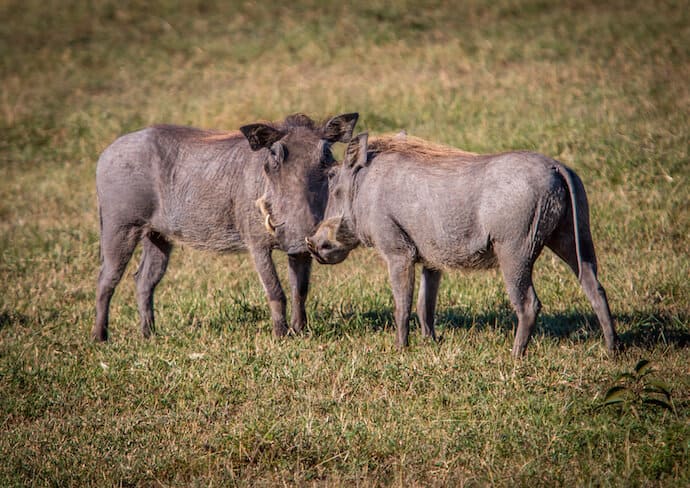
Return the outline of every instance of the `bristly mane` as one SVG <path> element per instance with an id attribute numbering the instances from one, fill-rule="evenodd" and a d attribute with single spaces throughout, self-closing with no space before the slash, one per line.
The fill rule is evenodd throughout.
<path id="1" fill-rule="evenodd" d="M 469 152 L 449 146 L 434 143 L 412 136 L 406 136 L 402 137 L 390 135 L 386 135 L 369 139 L 368 146 L 368 151 L 373 156 L 379 155 L 385 153 L 396 153 L 410 155 L 423 160 L 429 160 L 452 157 L 461 157 L 472 158 L 479 155 L 477 153 Z"/>
<path id="2" fill-rule="evenodd" d="M 289 129 L 297 127 L 305 127 L 311 129 L 315 129 L 317 123 L 305 114 L 298 113 L 287 116 L 283 122 L 260 122 L 277 129 L 289 130 Z M 234 130 L 232 131 L 209 131 L 201 137 L 201 140 L 210 142 L 215 141 L 222 141 L 238 137 L 243 137 L 242 133 L 238 130 Z"/>
<path id="3" fill-rule="evenodd" d="M 223 141 L 235 138 L 243 137 L 243 134 L 238 130 L 231 131 L 223 132 L 210 131 L 205 134 L 200 140 L 206 142 L 219 141 Z"/>
<path id="4" fill-rule="evenodd" d="M 311 129 L 316 129 L 316 122 L 306 115 L 301 113 L 296 113 L 286 117 L 285 121 L 281 124 L 282 128 L 287 129 L 295 127 L 305 127 Z"/>

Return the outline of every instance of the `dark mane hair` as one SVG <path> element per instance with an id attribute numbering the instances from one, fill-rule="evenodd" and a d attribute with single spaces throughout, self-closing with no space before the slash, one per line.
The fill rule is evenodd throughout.
<path id="1" fill-rule="evenodd" d="M 305 127 L 311 129 L 316 129 L 316 122 L 312 119 L 306 115 L 301 113 L 291 114 L 292 115 L 287 116 L 282 124 L 282 128 L 287 129 L 295 127 Z"/>

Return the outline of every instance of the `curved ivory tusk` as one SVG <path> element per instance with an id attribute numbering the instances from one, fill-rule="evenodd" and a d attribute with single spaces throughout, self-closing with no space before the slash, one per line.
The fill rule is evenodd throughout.
<path id="1" fill-rule="evenodd" d="M 258 198 L 255 203 L 264 217 L 264 226 L 270 235 L 275 235 L 276 228 L 271 219 L 270 213 L 269 212 L 267 203 L 265 197 Z"/>
<path id="2" fill-rule="evenodd" d="M 266 214 L 264 222 L 264 225 L 267 230 L 271 235 L 275 235 L 275 231 L 276 229 L 271 220 L 270 214 Z"/>

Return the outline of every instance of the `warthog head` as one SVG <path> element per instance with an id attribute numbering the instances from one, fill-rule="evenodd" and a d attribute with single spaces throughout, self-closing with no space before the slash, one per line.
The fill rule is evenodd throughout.
<path id="1" fill-rule="evenodd" d="M 265 228 L 276 240 L 279 248 L 290 254 L 306 253 L 305 236 L 310 235 L 323 216 L 328 189 L 327 174 L 335 162 L 330 147 L 334 142 L 349 142 L 358 114 L 352 113 L 335 116 L 320 127 L 307 116 L 301 114 L 289 116 L 282 125 L 252 124 L 241 128 L 253 151 L 265 150 L 263 169 L 266 182 L 265 192 L 255 203 L 261 212 Z"/>
<path id="2" fill-rule="evenodd" d="M 306 239 L 309 250 L 320 264 L 336 264 L 341 262 L 348 256 L 349 252 L 360 244 L 356 231 L 353 209 L 353 202 L 357 189 L 357 174 L 369 164 L 367 152 L 368 133 L 362 133 L 352 140 L 349 144 L 342 164 L 333 167 L 328 174 L 328 201 L 323 222 L 319 226 L 314 235 Z"/>

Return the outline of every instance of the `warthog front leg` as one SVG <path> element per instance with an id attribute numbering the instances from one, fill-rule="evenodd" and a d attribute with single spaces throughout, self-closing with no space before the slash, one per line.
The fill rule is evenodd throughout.
<path id="1" fill-rule="evenodd" d="M 413 298 L 415 273 L 414 266 L 414 262 L 405 256 L 387 256 L 389 275 L 395 303 L 395 317 L 397 333 L 397 345 L 401 348 L 408 346 L 410 312 Z"/>
<path id="2" fill-rule="evenodd" d="M 267 296 L 271 313 L 273 325 L 273 330 L 276 337 L 281 337 L 286 335 L 288 331 L 286 319 L 286 298 L 277 274 L 274 263 L 271 257 L 271 252 L 269 248 L 262 248 L 258 249 L 250 249 L 253 260 Z"/>
<path id="3" fill-rule="evenodd" d="M 294 332 L 298 333 L 302 331 L 307 323 L 305 304 L 309 287 L 309 281 L 312 259 L 309 255 L 297 255 L 288 257 L 289 274 L 288 274 L 291 291 L 292 310 L 291 311 L 291 326 Z"/>

